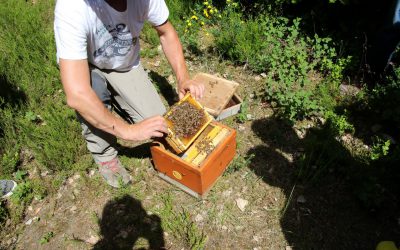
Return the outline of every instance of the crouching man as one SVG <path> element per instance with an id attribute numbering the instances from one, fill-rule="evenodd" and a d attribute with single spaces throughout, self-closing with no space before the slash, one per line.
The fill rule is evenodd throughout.
<path id="1" fill-rule="evenodd" d="M 180 99 L 188 91 L 197 98 L 201 98 L 204 91 L 204 86 L 190 79 L 185 63 L 181 44 L 174 28 L 168 20 L 169 12 L 164 0 L 58 0 L 56 5 L 54 27 L 57 50 L 57 59 L 59 63 L 62 84 L 70 107 L 76 110 L 83 129 L 83 134 L 86 140 L 88 149 L 92 154 L 101 174 L 109 185 L 117 187 L 120 178 L 125 184 L 130 182 L 131 178 L 117 157 L 118 153 L 115 147 L 117 137 L 129 141 L 140 141 L 155 137 L 162 137 L 167 131 L 167 126 L 162 116 L 166 110 L 140 62 L 139 50 L 140 52 L 139 35 L 146 20 L 157 30 L 164 53 L 174 72 L 178 82 L 177 89 Z M 134 123 L 129 123 L 109 112 L 113 103 L 127 114 Z"/>

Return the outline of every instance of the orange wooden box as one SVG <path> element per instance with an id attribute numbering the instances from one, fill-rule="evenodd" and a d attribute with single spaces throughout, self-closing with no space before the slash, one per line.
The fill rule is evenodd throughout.
<path id="1" fill-rule="evenodd" d="M 228 129 L 229 131 L 228 135 L 219 143 L 201 164 L 199 167 L 185 161 L 177 155 L 166 149 L 162 143 L 156 143 L 151 148 L 152 159 L 156 169 L 159 173 L 159 176 L 165 180 L 177 186 L 186 192 L 198 198 L 204 197 L 216 181 L 222 174 L 236 154 L 236 132 L 235 130 L 213 120 L 210 125 L 219 126 Z"/>

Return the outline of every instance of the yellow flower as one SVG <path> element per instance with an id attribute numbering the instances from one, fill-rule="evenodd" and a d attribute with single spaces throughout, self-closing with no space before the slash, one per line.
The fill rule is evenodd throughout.
<path id="1" fill-rule="evenodd" d="M 198 17 L 194 15 L 191 17 L 191 19 L 198 20 Z"/>
<path id="2" fill-rule="evenodd" d="M 207 19 L 209 16 L 206 8 L 205 10 L 204 8 L 203 12 L 205 17 L 206 15 Z"/>
<path id="3" fill-rule="evenodd" d="M 202 3 L 207 6 L 208 5 L 209 5 L 208 1 L 206 1 Z"/>
<path id="4" fill-rule="evenodd" d="M 213 14 L 214 12 L 214 10 L 212 8 L 210 11 L 210 14 Z"/>
<path id="5" fill-rule="evenodd" d="M 206 24 L 202 21 L 201 24 L 203 26 Z"/>

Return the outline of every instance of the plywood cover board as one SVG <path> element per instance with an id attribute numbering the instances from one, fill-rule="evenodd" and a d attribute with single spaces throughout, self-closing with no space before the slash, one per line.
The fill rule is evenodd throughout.
<path id="1" fill-rule="evenodd" d="M 199 101 L 211 115 L 218 116 L 222 111 L 231 99 L 236 90 L 239 85 L 238 83 L 221 78 L 211 75 L 204 73 L 200 73 L 194 76 L 195 80 L 203 83 L 205 87 L 205 90 L 203 98 L 199 100 Z"/>

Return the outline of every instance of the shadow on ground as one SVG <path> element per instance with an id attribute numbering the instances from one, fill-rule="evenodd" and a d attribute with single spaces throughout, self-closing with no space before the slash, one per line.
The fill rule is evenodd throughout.
<path id="1" fill-rule="evenodd" d="M 25 103 L 27 99 L 27 97 L 25 93 L 17 87 L 12 85 L 13 84 L 9 83 L 4 75 L 0 75 L 0 90 L 1 88 L 0 95 L 0 108 L 2 108 L 4 104 L 10 105 L 11 107 L 15 108 Z"/>
<path id="2" fill-rule="evenodd" d="M 149 76 L 161 95 L 162 95 L 170 106 L 177 102 L 178 98 L 177 94 L 175 90 L 167 80 L 167 79 L 156 72 L 154 71 L 149 71 Z"/>
<path id="3" fill-rule="evenodd" d="M 93 249 L 132 249 L 135 245 L 135 249 L 164 249 L 165 245 L 162 228 L 161 227 L 161 219 L 156 215 L 148 215 L 140 201 L 128 195 L 126 195 L 120 198 L 116 198 L 108 202 L 105 206 L 99 223 L 101 232 L 102 238 L 94 247 Z M 149 245 L 145 244 L 142 239 L 146 240 Z"/>
<path id="4" fill-rule="evenodd" d="M 377 243 L 382 240 L 395 240 L 400 239 L 400 229 L 397 221 L 400 217 L 398 197 L 394 190 L 387 190 L 384 185 L 376 180 L 372 182 L 364 181 L 361 177 L 372 177 L 373 171 L 369 172 L 371 166 L 367 166 L 351 155 L 333 136 L 329 136 L 328 127 L 312 130 L 301 140 L 290 126 L 285 122 L 278 119 L 269 118 L 254 121 L 252 125 L 253 131 L 264 143 L 249 150 L 247 156 L 254 155 L 249 167 L 267 184 L 281 188 L 284 192 L 288 201 L 287 206 L 282 210 L 281 226 L 287 241 L 295 249 L 374 249 Z M 363 197 L 374 199 L 381 199 L 376 207 L 375 200 L 366 203 L 359 200 Z M 370 183 L 378 186 L 369 186 Z M 392 175 L 389 170 L 388 175 Z"/>

